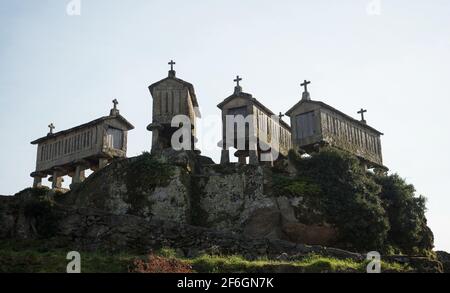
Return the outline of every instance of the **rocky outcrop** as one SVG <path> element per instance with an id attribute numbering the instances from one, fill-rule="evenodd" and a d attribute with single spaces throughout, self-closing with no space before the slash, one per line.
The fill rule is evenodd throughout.
<path id="1" fill-rule="evenodd" d="M 80 248 L 88 250 L 103 249 L 113 251 L 133 250 L 142 253 L 163 247 L 170 247 L 182 251 L 187 256 L 194 256 L 200 253 L 240 254 L 249 259 L 253 259 L 263 256 L 275 257 L 284 253 L 292 258 L 304 256 L 312 253 L 339 258 L 349 258 L 357 260 L 363 260 L 364 256 L 338 249 L 300 244 L 274 239 L 253 239 L 237 234 L 161 220 L 147 220 L 131 215 L 115 215 L 101 211 L 86 208 L 76 209 L 64 207 L 60 211 L 60 218 L 58 236 L 68 237 L 75 240 L 75 244 Z"/>
<path id="2" fill-rule="evenodd" d="M 11 196 L 0 196 L 0 239 L 4 238 L 13 237 L 12 233 L 16 218 L 14 211 L 14 208 L 15 198 Z"/>
<path id="3" fill-rule="evenodd" d="M 312 254 L 321 255 L 341 259 L 350 259 L 361 261 L 365 260 L 365 255 L 348 251 L 316 245 L 309 245 L 280 240 L 275 237 L 269 238 L 248 237 L 242 234 L 202 227 L 198 227 L 173 221 L 145 218 L 133 215 L 122 215 L 91 208 L 79 208 L 54 203 L 55 199 L 64 195 L 44 190 L 27 189 L 14 197 L 0 198 L 0 219 L 11 218 L 3 223 L 0 239 L 8 239 L 12 238 L 29 239 L 46 237 L 59 238 L 59 242 L 68 243 L 72 246 L 67 249 L 89 251 L 100 250 L 104 251 L 119 252 L 131 251 L 138 254 L 145 254 L 152 250 L 156 250 L 165 247 L 173 248 L 187 257 L 192 257 L 203 253 L 231 255 L 241 255 L 247 259 L 251 260 L 263 257 L 293 261 Z M 393 256 L 382 259 L 386 261 L 397 262 L 409 265 L 418 272 L 442 272 L 442 264 L 438 261 L 420 257 Z M 261 269 L 265 272 L 294 272 L 291 266 L 281 266 Z"/>
<path id="4" fill-rule="evenodd" d="M 81 185 L 65 195 L 59 202 L 76 207 L 86 207 L 100 209 L 104 211 L 119 215 L 131 214 L 148 219 L 156 218 L 175 221 L 181 223 L 188 223 L 190 218 L 190 178 L 187 170 L 189 162 L 188 158 L 178 157 L 176 163 L 169 164 L 162 158 L 156 160 L 148 155 L 116 161 L 90 177 Z"/>
<path id="5" fill-rule="evenodd" d="M 313 225 L 300 221 L 298 216 L 306 216 L 301 213 L 304 209 L 301 197 L 285 197 L 273 192 L 272 183 L 272 170 L 265 166 L 254 166 L 235 164 L 217 165 L 209 158 L 196 155 L 192 152 L 179 152 L 168 150 L 155 156 L 146 154 L 140 157 L 118 160 L 90 177 L 82 184 L 62 197 L 60 203 L 70 206 L 92 208 L 98 209 L 118 215 L 135 215 L 148 220 L 157 219 L 239 233 L 255 238 L 266 237 L 272 239 L 288 240 L 293 242 L 322 245 L 332 245 L 337 237 L 337 232 L 333 227 L 320 223 Z"/>
<path id="6" fill-rule="evenodd" d="M 450 253 L 449 253 L 442 251 L 437 251 L 436 253 L 438 261 L 439 261 L 442 263 L 444 272 L 446 273 L 450 273 Z"/>

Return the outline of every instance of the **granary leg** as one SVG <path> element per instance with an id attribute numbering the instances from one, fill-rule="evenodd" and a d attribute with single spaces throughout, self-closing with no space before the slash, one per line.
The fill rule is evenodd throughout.
<path id="1" fill-rule="evenodd" d="M 249 156 L 249 164 L 252 165 L 257 165 L 259 164 L 258 155 L 258 151 L 256 143 L 254 143 L 252 147 L 252 145 L 250 145 Z"/>
<path id="2" fill-rule="evenodd" d="M 163 127 L 158 123 L 150 123 L 152 124 L 148 125 L 147 130 L 148 130 L 152 132 L 152 145 L 151 152 L 153 153 L 161 149 L 160 140 L 160 131 L 162 131 Z"/>
<path id="3" fill-rule="evenodd" d="M 226 164 L 230 162 L 229 154 L 229 150 L 225 149 L 222 149 L 221 154 L 221 159 L 220 163 L 222 164 Z"/>
<path id="4" fill-rule="evenodd" d="M 84 166 L 80 165 L 77 165 L 75 171 L 74 175 L 72 179 L 72 184 L 80 183 L 84 181 L 85 179 L 85 171 Z"/>
<path id="5" fill-rule="evenodd" d="M 63 179 L 59 174 L 59 172 L 55 171 L 54 173 L 53 171 L 52 185 L 52 189 L 58 189 L 62 188 L 62 185 Z"/>
<path id="6" fill-rule="evenodd" d="M 99 161 L 99 169 L 101 169 L 105 167 L 108 163 L 108 159 L 104 158 L 100 158 Z"/>
<path id="7" fill-rule="evenodd" d="M 361 159 L 360 164 L 364 171 L 367 171 L 368 170 L 368 166 L 367 162 L 366 162 L 362 160 Z"/>
<path id="8" fill-rule="evenodd" d="M 33 188 L 38 188 L 42 186 L 42 177 L 36 176 L 34 176 L 33 184 Z"/>
<path id="9" fill-rule="evenodd" d="M 151 151 L 153 152 L 160 149 L 159 144 L 159 130 L 156 128 L 152 130 L 152 147 Z"/>

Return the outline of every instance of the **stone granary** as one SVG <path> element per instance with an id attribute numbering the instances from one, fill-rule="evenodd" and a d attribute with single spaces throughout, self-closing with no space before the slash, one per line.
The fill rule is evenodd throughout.
<path id="1" fill-rule="evenodd" d="M 63 176 L 68 175 L 72 177 L 72 184 L 81 183 L 85 177 L 85 170 L 90 169 L 96 171 L 106 165 L 111 161 L 117 158 L 126 157 L 127 145 L 127 132 L 135 127 L 119 114 L 117 107 L 118 101 L 114 100 L 114 108 L 110 110 L 110 115 L 92 121 L 64 131 L 53 133 L 54 128 L 53 124 L 49 124 L 50 132 L 45 136 L 30 143 L 37 146 L 36 170 L 31 175 L 34 179 L 33 187 L 40 187 L 42 179 L 50 175 L 50 180 L 54 189 L 61 188 L 62 180 Z"/>
<path id="2" fill-rule="evenodd" d="M 279 148 L 276 150 L 280 156 L 287 156 L 288 152 L 291 147 L 291 127 L 281 119 L 282 117 L 277 116 L 249 93 L 243 92 L 240 83 L 241 79 L 238 75 L 235 81 L 237 84 L 232 95 L 219 104 L 218 107 L 222 112 L 222 118 L 223 132 L 222 139 L 218 144 L 222 149 L 221 164 L 229 163 L 229 152 L 230 144 L 237 150 L 235 154 L 240 163 L 246 163 L 246 157 L 249 157 L 249 164 L 258 164 L 261 160 L 261 154 L 267 154 L 269 159 L 264 160 L 272 163 L 276 158 L 272 156 L 272 147 Z M 240 115 L 247 120 L 245 126 L 245 131 L 244 138 L 239 137 L 238 126 L 235 122 L 233 129 L 227 131 L 226 120 L 227 115 L 236 117 Z M 238 145 L 239 138 L 245 141 L 245 145 Z M 227 142 L 227 137 L 231 131 L 232 137 L 228 139 L 233 141 Z M 279 141 L 279 145 L 274 142 Z"/>
<path id="3" fill-rule="evenodd" d="M 179 128 L 171 126 L 172 119 L 178 115 L 183 115 L 188 116 L 191 124 L 191 150 L 195 150 L 196 132 L 196 117 L 200 118 L 200 114 L 199 107 L 193 85 L 190 83 L 176 77 L 176 73 L 172 66 L 176 63 L 172 61 L 168 63 L 171 67 L 167 78 L 161 80 L 149 86 L 149 90 L 153 99 L 153 108 L 152 123 L 146 128 L 152 132 L 152 152 L 158 151 L 163 149 L 172 148 L 171 139 L 173 134 Z M 200 151 L 196 150 L 197 154 Z"/>
<path id="4" fill-rule="evenodd" d="M 362 109 L 357 113 L 362 115 L 361 122 L 320 101 L 311 100 L 307 87 L 310 82 L 305 80 L 302 84 L 304 90 L 301 101 L 292 107 L 286 114 L 291 118 L 292 134 L 292 139 L 294 147 L 303 149 L 307 151 L 316 149 L 317 146 L 330 145 L 349 152 L 357 156 L 366 168 L 373 168 L 380 171 L 385 171 L 388 169 L 383 165 L 381 144 L 380 137 L 382 133 L 367 124 L 364 118 L 364 113 L 368 111 Z"/>

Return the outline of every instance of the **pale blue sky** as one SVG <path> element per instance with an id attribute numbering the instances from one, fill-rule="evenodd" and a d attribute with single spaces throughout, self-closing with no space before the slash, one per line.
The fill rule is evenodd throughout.
<path id="1" fill-rule="evenodd" d="M 415 185 L 418 191 L 428 198 L 428 219 L 435 236 L 436 248 L 450 250 L 450 196 L 447 191 L 450 172 L 449 100 L 450 90 L 450 0 L 421 1 L 381 0 L 381 15 L 370 15 L 366 8 L 374 0 L 310 1 L 217 0 L 213 1 L 81 0 L 81 16 L 68 16 L 65 9 L 70 0 L 13 0 L 0 2 L 0 129 L 3 136 L 1 143 L 0 194 L 12 194 L 32 184 L 29 173 L 33 171 L 36 150 L 29 142 L 48 133 L 47 125 L 52 121 L 60 131 L 109 113 L 112 98 L 118 98 L 121 113 L 136 126 L 129 138 L 129 157 L 150 149 L 151 134 L 145 129 L 151 120 L 151 98 L 146 86 L 167 76 L 167 62 L 174 58 L 178 76 L 194 84 L 203 116 L 218 115 L 217 104 L 232 93 L 235 74 L 243 76 L 242 86 L 275 112 L 286 111 L 301 98 L 300 82 L 304 79 L 311 80 L 310 90 L 312 97 L 330 104 L 355 117 L 357 109 L 368 108 L 367 122 L 386 134 L 382 140 L 386 165 Z M 218 161 L 220 149 L 203 151 Z"/>

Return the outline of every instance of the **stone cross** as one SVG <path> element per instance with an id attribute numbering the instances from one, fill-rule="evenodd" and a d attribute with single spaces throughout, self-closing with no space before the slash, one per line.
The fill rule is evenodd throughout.
<path id="1" fill-rule="evenodd" d="M 171 71 L 173 71 L 173 65 L 174 65 L 177 63 L 172 60 L 168 63 L 171 67 Z"/>
<path id="2" fill-rule="evenodd" d="M 114 110 L 118 109 L 117 108 L 117 105 L 120 103 L 116 100 L 118 99 L 114 99 L 112 102 L 114 105 Z"/>
<path id="3" fill-rule="evenodd" d="M 55 127 L 53 123 L 52 123 L 49 125 L 48 126 L 50 130 L 49 134 L 53 134 L 53 129 L 54 131 Z"/>
<path id="4" fill-rule="evenodd" d="M 311 84 L 311 81 L 304 80 L 304 81 L 301 85 L 303 88 L 304 86 L 304 91 L 307 92 L 308 92 L 307 86 L 309 85 L 307 84 Z"/>
<path id="5" fill-rule="evenodd" d="M 365 122 L 364 113 L 365 113 L 368 111 L 362 108 L 361 109 L 361 110 L 356 113 L 361 114 L 361 121 Z"/>
<path id="6" fill-rule="evenodd" d="M 237 83 L 237 87 L 241 86 L 240 85 L 239 82 L 242 81 L 242 77 L 241 79 L 239 75 L 235 78 L 237 79 L 233 79 L 235 80 L 233 81 Z"/>
<path id="7" fill-rule="evenodd" d="M 285 116 L 281 111 L 279 114 L 280 121 L 284 116 Z"/>

